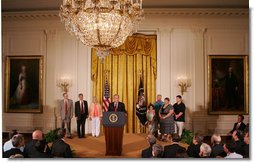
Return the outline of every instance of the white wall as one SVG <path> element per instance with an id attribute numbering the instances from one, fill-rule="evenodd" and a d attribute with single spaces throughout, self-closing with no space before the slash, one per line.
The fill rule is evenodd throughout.
<path id="1" fill-rule="evenodd" d="M 236 115 L 207 115 L 208 94 L 207 81 L 207 56 L 210 54 L 233 54 L 248 55 L 248 40 L 249 20 L 246 11 L 236 10 L 176 10 L 146 10 L 146 17 L 140 27 L 140 32 L 157 34 L 157 54 L 158 75 L 156 88 L 158 93 L 171 98 L 174 103 L 175 95 L 180 94 L 180 90 L 177 86 L 176 80 L 178 76 L 185 75 L 191 79 L 192 85 L 183 96 L 187 108 L 186 123 L 186 128 L 196 131 L 201 131 L 206 134 L 210 134 L 215 131 L 225 135 L 232 127 L 232 123 L 236 120 Z M 43 114 L 25 114 L 5 113 L 3 110 L 3 131 L 8 131 L 14 128 L 18 128 L 24 131 L 31 130 L 35 128 L 42 128 L 45 132 L 59 125 L 59 119 L 55 119 L 54 110 L 56 110 L 58 100 L 62 98 L 62 94 L 60 90 L 56 85 L 56 80 L 62 76 L 70 76 L 73 83 L 68 96 L 76 102 L 78 92 L 84 93 L 85 99 L 90 101 L 92 85 L 90 75 L 91 53 L 90 49 L 84 46 L 72 36 L 66 32 L 56 13 L 45 14 L 41 11 L 36 14 L 14 14 L 10 13 L 4 14 L 3 25 L 3 55 L 43 55 L 45 63 L 44 66 L 44 88 L 43 93 L 44 97 L 43 106 L 44 104 Z M 76 124 L 73 118 L 72 130 L 76 131 Z M 247 115 L 244 122 L 250 122 Z M 91 127 L 87 123 L 87 128 Z M 240 16 L 236 14 L 240 12 Z"/>

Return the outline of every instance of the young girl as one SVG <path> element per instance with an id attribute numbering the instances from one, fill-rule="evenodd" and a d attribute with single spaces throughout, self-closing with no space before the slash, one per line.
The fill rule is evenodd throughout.
<path id="1" fill-rule="evenodd" d="M 146 114 L 148 125 L 149 134 L 153 134 L 155 131 L 155 125 L 154 121 L 155 117 L 155 112 L 153 104 L 149 104 L 148 109 Z"/>

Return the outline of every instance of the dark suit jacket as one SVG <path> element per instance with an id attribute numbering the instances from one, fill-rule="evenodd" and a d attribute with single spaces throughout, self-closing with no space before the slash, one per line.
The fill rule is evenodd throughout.
<path id="1" fill-rule="evenodd" d="M 187 155 L 188 153 L 189 157 L 198 158 L 200 158 L 199 154 L 200 152 L 200 148 L 201 144 L 197 144 L 197 145 L 192 144 L 188 147 L 187 151 Z"/>
<path id="2" fill-rule="evenodd" d="M 82 117 L 80 105 L 80 101 L 75 102 L 75 117 L 78 117 L 78 119 L 85 118 L 89 117 L 88 116 L 88 106 L 87 101 L 83 100 L 84 106 L 84 114 Z"/>
<path id="3" fill-rule="evenodd" d="M 70 147 L 70 146 L 61 139 L 59 139 L 55 141 L 52 145 L 52 156 L 55 157 L 67 158 L 71 158 L 73 157 L 72 154 Z"/>
<path id="4" fill-rule="evenodd" d="M 244 145 L 245 145 L 243 141 L 239 140 L 234 142 L 236 149 L 235 147 L 235 152 L 243 156 L 245 155 L 244 149 Z"/>
<path id="5" fill-rule="evenodd" d="M 176 156 L 177 150 L 181 148 L 185 150 L 186 149 L 182 147 L 177 144 L 171 144 L 173 145 L 168 145 L 164 147 L 164 158 L 176 158 Z"/>
<path id="6" fill-rule="evenodd" d="M 51 157 L 51 152 L 48 146 L 47 147 L 45 154 L 44 152 L 42 152 L 38 151 L 35 146 L 37 140 L 32 140 L 26 144 L 24 150 L 24 157 L 29 158 L 47 158 Z"/>
<path id="7" fill-rule="evenodd" d="M 24 155 L 20 150 L 19 148 L 11 148 L 11 149 L 3 153 L 3 158 L 8 158 L 13 155 L 18 154 Z"/>
<path id="8" fill-rule="evenodd" d="M 214 146 L 212 146 L 211 158 L 212 157 L 220 156 L 223 152 L 224 154 L 224 150 L 223 145 L 219 144 L 215 144 Z"/>
<path id="9" fill-rule="evenodd" d="M 118 102 L 118 107 L 117 111 L 120 112 L 125 112 L 126 113 L 125 107 L 124 103 L 120 102 Z M 113 111 L 114 113 L 114 102 L 111 102 L 109 105 L 108 111 Z"/>
<path id="10" fill-rule="evenodd" d="M 150 147 L 143 150 L 142 149 L 141 157 L 144 158 L 151 158 L 152 156 L 152 148 L 150 145 Z"/>
<path id="11" fill-rule="evenodd" d="M 239 130 L 244 131 L 246 127 L 246 126 L 242 121 L 238 129 Z M 238 123 L 236 122 L 234 125 L 233 129 L 229 132 L 232 134 L 236 129 L 236 127 Z"/>
<path id="12" fill-rule="evenodd" d="M 244 149 L 244 158 L 249 158 L 249 144 L 245 144 Z"/>

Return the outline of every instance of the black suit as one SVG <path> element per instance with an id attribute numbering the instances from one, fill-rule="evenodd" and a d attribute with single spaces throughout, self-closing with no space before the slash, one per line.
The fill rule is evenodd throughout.
<path id="1" fill-rule="evenodd" d="M 83 108 L 84 110 L 82 114 L 82 110 L 81 106 L 80 101 L 75 102 L 75 117 L 77 117 L 77 133 L 79 137 L 84 137 L 85 135 L 85 125 L 86 119 L 88 116 L 88 106 L 87 101 L 83 100 Z M 80 130 L 80 126 L 81 128 L 81 133 Z"/>
<path id="2" fill-rule="evenodd" d="M 197 145 L 192 144 L 188 147 L 187 152 L 188 156 L 191 157 L 196 158 L 200 158 L 199 154 L 200 152 L 200 148 L 201 144 L 197 144 Z"/>
<path id="3" fill-rule="evenodd" d="M 168 145 L 164 147 L 164 158 L 177 158 L 176 155 L 177 151 L 180 149 L 181 149 L 185 150 L 186 149 L 182 147 L 177 144 L 171 144 L 173 145 Z"/>
<path id="4" fill-rule="evenodd" d="M 151 158 L 152 156 L 152 148 L 150 145 L 150 147 L 143 150 L 142 149 L 141 157 L 144 158 Z"/>
<path id="5" fill-rule="evenodd" d="M 120 102 L 118 102 L 118 106 L 116 110 L 118 111 L 116 112 L 125 112 L 126 113 L 125 107 L 124 103 Z M 114 112 L 115 111 L 114 102 L 111 102 L 109 105 L 108 111 L 113 111 Z"/>
<path id="6" fill-rule="evenodd" d="M 70 147 L 70 146 L 61 139 L 59 139 L 55 141 L 54 142 L 52 145 L 52 156 L 55 157 L 67 158 L 71 158 L 73 157 L 72 154 Z"/>
<path id="7" fill-rule="evenodd" d="M 242 121 L 239 127 L 238 130 L 244 131 L 246 127 L 246 126 Z M 233 128 L 230 132 L 232 135 L 234 131 L 237 130 L 237 128 L 236 128 L 238 123 L 237 122 L 233 125 L 235 126 Z"/>
<path id="8" fill-rule="evenodd" d="M 235 152 L 243 156 L 244 156 L 245 152 L 244 151 L 244 147 L 245 145 L 243 141 L 239 140 L 238 140 L 234 142 L 235 146 Z"/>
<path id="9" fill-rule="evenodd" d="M 23 156 L 24 154 L 21 152 L 19 148 L 11 148 L 11 149 L 3 153 L 3 158 L 8 158 L 13 155 L 19 154 Z"/>
<path id="10" fill-rule="evenodd" d="M 219 144 L 216 144 L 213 146 L 212 147 L 211 157 L 221 156 L 224 152 L 224 150 L 223 145 Z"/>
<path id="11" fill-rule="evenodd" d="M 47 158 L 51 157 L 51 152 L 48 146 L 47 147 L 46 152 L 41 152 L 36 149 L 36 142 L 39 140 L 32 140 L 26 144 L 24 150 L 24 156 L 28 158 Z"/>

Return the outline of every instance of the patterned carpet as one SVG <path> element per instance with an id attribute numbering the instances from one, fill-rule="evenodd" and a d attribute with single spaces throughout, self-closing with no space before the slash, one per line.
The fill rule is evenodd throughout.
<path id="1" fill-rule="evenodd" d="M 104 135 L 101 135 L 101 136 L 97 138 L 93 137 L 90 135 L 86 135 L 86 138 L 77 138 L 77 136 L 75 136 L 71 139 L 66 139 L 66 142 L 70 145 L 72 150 L 74 150 L 76 157 L 83 158 L 119 158 L 119 157 L 111 156 L 105 156 L 106 148 Z M 148 147 L 148 144 L 146 140 L 146 134 L 124 134 L 123 141 L 123 148 L 122 157 L 121 155 L 120 158 L 140 158 L 142 150 Z M 158 144 L 160 144 L 163 146 L 171 144 L 171 142 L 164 142 L 158 141 Z M 186 147 L 188 146 L 185 144 L 180 143 L 181 146 Z"/>

